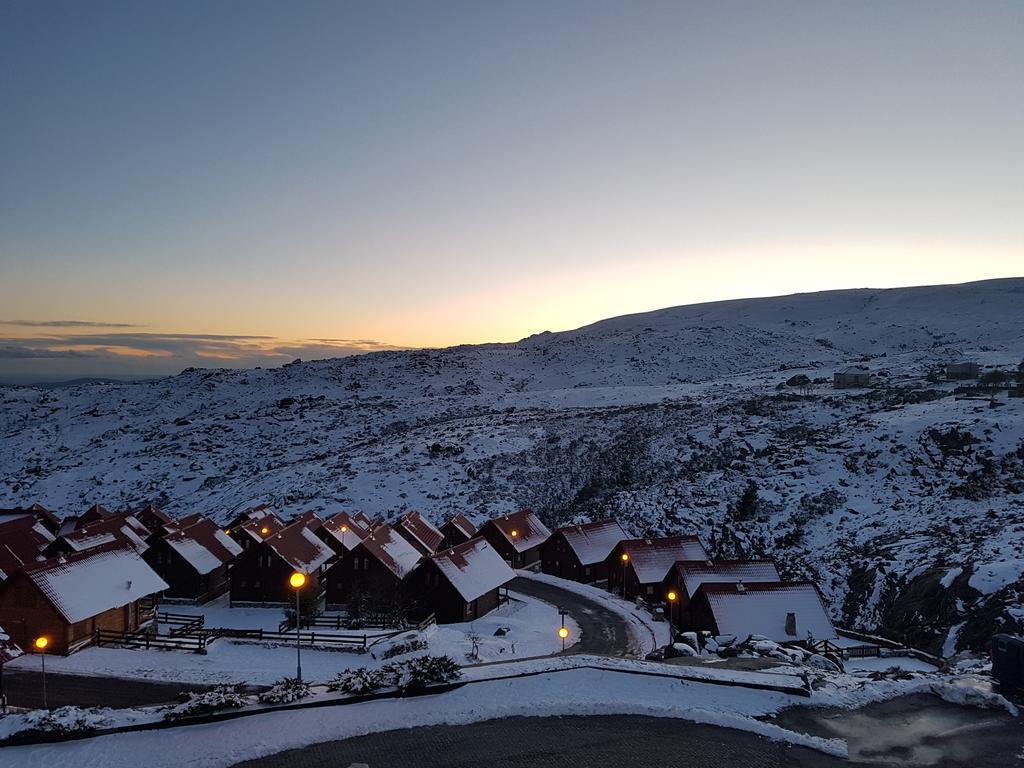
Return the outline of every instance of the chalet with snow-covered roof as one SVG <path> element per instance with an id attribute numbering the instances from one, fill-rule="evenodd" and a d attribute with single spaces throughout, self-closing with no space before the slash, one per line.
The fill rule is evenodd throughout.
<path id="1" fill-rule="evenodd" d="M 149 530 L 131 514 L 121 513 L 96 519 L 91 523 L 80 525 L 73 531 L 61 533 L 43 552 L 48 556 L 78 552 L 115 543 L 131 546 L 140 554 L 148 548 L 147 538 L 151 535 Z"/>
<path id="2" fill-rule="evenodd" d="M 346 554 L 341 557 L 328 568 L 325 574 L 326 601 L 329 606 L 349 604 L 359 594 L 381 595 L 397 595 L 401 593 L 404 581 L 422 559 L 420 552 L 388 524 L 379 524 Z"/>
<path id="3" fill-rule="evenodd" d="M 156 533 L 160 532 L 167 526 L 173 523 L 172 518 L 156 506 L 152 505 L 148 505 L 138 512 L 134 513 L 134 517 L 151 533 Z"/>
<path id="4" fill-rule="evenodd" d="M 132 633 L 152 621 L 158 594 L 168 586 L 145 562 L 133 548 L 117 543 L 53 558 L 26 568 L 0 585 L 0 623 L 19 647 L 28 649 L 36 637 L 47 636 L 51 642 L 46 652 L 65 655 L 89 643 L 98 629 Z"/>
<path id="5" fill-rule="evenodd" d="M 551 535 L 550 531 L 531 510 L 523 510 L 488 520 L 479 530 L 479 535 L 483 536 L 513 568 L 525 568 L 539 561 L 543 544 Z"/>
<path id="6" fill-rule="evenodd" d="M 201 516 L 186 518 L 187 523 L 173 528 L 163 536 L 151 538 L 151 546 L 143 555 L 144 560 L 167 582 L 168 586 L 164 593 L 165 597 L 190 600 L 203 604 L 229 591 L 228 569 L 231 562 L 242 553 L 242 548 L 211 520 Z"/>
<path id="7" fill-rule="evenodd" d="M 81 528 L 81 527 L 114 517 L 115 513 L 111 512 L 99 504 L 94 504 L 84 513 L 77 518 L 75 522 L 76 528 Z"/>
<path id="8" fill-rule="evenodd" d="M 18 508 L 0 509 L 0 523 L 6 522 L 12 519 L 28 516 L 32 517 L 51 533 L 55 537 L 61 526 L 61 521 L 51 512 L 39 504 L 36 503 L 26 508 Z"/>
<path id="9" fill-rule="evenodd" d="M 690 607 L 691 628 L 696 631 L 708 631 L 715 635 L 735 635 L 740 642 L 752 635 L 760 635 L 777 642 L 800 642 L 835 639 L 837 635 L 820 594 L 813 584 L 805 582 L 742 583 L 738 582 L 705 582 L 699 587 Z"/>
<path id="10" fill-rule="evenodd" d="M 226 532 L 239 527 L 250 521 L 264 517 L 271 516 L 279 519 L 270 504 L 261 504 L 256 506 L 248 508 L 239 513 L 224 527 Z"/>
<path id="11" fill-rule="evenodd" d="M 675 605 L 666 607 L 666 615 L 682 630 L 690 630 L 690 605 L 695 594 L 703 583 L 729 582 L 746 584 L 780 582 L 780 576 L 774 563 L 769 560 L 749 559 L 745 560 L 711 560 L 678 561 L 674 564 L 665 580 L 662 592 L 662 600 L 671 591 L 675 591 L 678 597 Z"/>
<path id="12" fill-rule="evenodd" d="M 853 365 L 839 371 L 834 371 L 833 386 L 835 389 L 868 387 L 870 384 L 870 370 L 867 366 L 859 365 Z"/>
<path id="13" fill-rule="evenodd" d="M 945 378 L 948 380 L 968 380 L 977 379 L 980 373 L 980 367 L 978 363 L 973 361 L 960 361 L 962 362 L 948 363 L 945 366 Z"/>
<path id="14" fill-rule="evenodd" d="M 245 551 L 260 544 L 269 537 L 277 534 L 285 527 L 285 523 L 274 514 L 269 512 L 263 515 L 248 518 L 239 524 L 225 528 L 224 532 L 232 538 Z"/>
<path id="15" fill-rule="evenodd" d="M 623 540 L 614 547 L 607 559 L 609 590 L 633 598 L 640 597 L 649 602 L 662 602 L 662 585 L 674 563 L 680 560 L 707 560 L 708 556 L 697 536 L 673 536 Z"/>
<path id="16" fill-rule="evenodd" d="M 436 552 L 441 545 L 444 537 L 441 531 L 417 511 L 410 511 L 403 514 L 391 527 L 400 534 L 424 556 L 429 556 Z"/>
<path id="17" fill-rule="evenodd" d="M 457 513 L 447 520 L 439 529 L 443 536 L 441 547 L 442 549 L 447 548 L 466 542 L 478 535 L 477 529 L 469 519 L 462 513 Z"/>
<path id="18" fill-rule="evenodd" d="M 25 568 L 45 559 L 42 551 L 54 541 L 54 534 L 30 513 L 18 516 L 10 516 L 0 520 L 0 582 L 4 581 Z"/>
<path id="19" fill-rule="evenodd" d="M 346 512 L 341 511 L 327 519 L 316 531 L 317 535 L 340 557 L 351 549 L 370 533 L 370 528 L 361 520 Z"/>
<path id="20" fill-rule="evenodd" d="M 565 526 L 556 530 L 542 547 L 542 569 L 544 573 L 583 583 L 591 583 L 608 579 L 608 557 L 617 544 L 628 537 L 615 519 L 608 519 L 575 525 Z"/>
<path id="21" fill-rule="evenodd" d="M 409 579 L 408 590 L 428 612 L 433 612 L 438 623 L 461 623 L 475 620 L 497 608 L 502 599 L 501 592 L 516 575 L 497 551 L 482 536 L 444 550 L 423 560 Z"/>
<path id="22" fill-rule="evenodd" d="M 319 595 L 321 591 L 321 578 L 323 567 L 335 554 L 315 532 L 320 526 L 320 519 L 308 512 L 276 532 L 259 539 L 252 538 L 249 546 L 236 557 L 230 569 L 230 603 L 287 604 L 294 600 L 294 592 L 289 583 L 292 574 L 299 571 L 308 578 L 303 590 L 308 594 Z M 262 526 L 256 536 L 263 537 L 262 531 L 269 517 L 245 523 L 240 530 L 245 530 L 248 525 Z"/>

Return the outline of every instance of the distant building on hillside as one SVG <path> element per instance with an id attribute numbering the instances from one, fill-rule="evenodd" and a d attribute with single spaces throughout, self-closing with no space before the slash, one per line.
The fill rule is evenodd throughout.
<path id="1" fill-rule="evenodd" d="M 860 365 L 854 365 L 834 373 L 833 385 L 835 389 L 868 387 L 870 384 L 870 371 L 868 367 Z"/>
<path id="2" fill-rule="evenodd" d="M 972 380 L 978 378 L 980 371 L 980 367 L 977 362 L 969 361 L 962 361 L 955 363 L 948 363 L 945 367 L 945 378 L 948 380 Z"/>

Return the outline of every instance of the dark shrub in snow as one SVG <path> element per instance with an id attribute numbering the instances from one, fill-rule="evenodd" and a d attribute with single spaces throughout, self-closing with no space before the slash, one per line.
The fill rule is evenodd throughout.
<path id="1" fill-rule="evenodd" d="M 223 685 L 206 692 L 198 693 L 192 692 L 183 694 L 184 701 L 166 714 L 166 719 L 172 720 L 210 713 L 225 709 L 239 708 L 249 703 L 246 696 L 240 692 L 240 685 Z"/>
<path id="2" fill-rule="evenodd" d="M 35 710 L 22 715 L 8 715 L 12 718 L 21 717 L 23 727 L 16 730 L 4 739 L 0 740 L 0 744 L 12 745 L 50 740 L 57 740 L 73 736 L 78 737 L 92 735 L 107 720 L 102 710 L 66 706 L 51 710 Z"/>
<path id="3" fill-rule="evenodd" d="M 395 644 L 385 650 L 381 658 L 388 659 L 412 652 L 426 649 L 429 646 L 425 640 L 415 638 L 406 642 Z"/>
<path id="4" fill-rule="evenodd" d="M 405 663 L 407 678 L 403 687 L 407 689 L 421 688 L 433 684 L 447 683 L 458 678 L 461 674 L 459 666 L 450 656 L 420 656 Z"/>
<path id="5" fill-rule="evenodd" d="M 397 687 L 401 678 L 396 665 L 386 665 L 378 669 L 369 669 L 364 667 L 341 672 L 331 681 L 327 685 L 329 690 L 357 695 L 370 693 L 381 689 Z"/>
<path id="6" fill-rule="evenodd" d="M 360 668 L 339 673 L 327 686 L 330 690 L 355 694 L 364 694 L 388 688 L 398 688 L 402 690 L 415 690 L 431 685 L 449 682 L 458 678 L 461 674 L 459 666 L 451 657 L 423 655 L 406 661 L 389 664 L 377 669 Z"/>
<path id="7" fill-rule="evenodd" d="M 267 704 L 281 704 L 288 703 L 306 698 L 311 694 L 310 683 L 294 678 L 283 678 L 270 689 L 258 695 L 259 702 Z"/>

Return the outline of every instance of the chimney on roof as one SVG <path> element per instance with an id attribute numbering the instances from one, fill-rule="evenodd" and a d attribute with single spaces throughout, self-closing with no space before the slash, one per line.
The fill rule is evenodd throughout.
<path id="1" fill-rule="evenodd" d="M 133 581 L 129 579 L 129 580 L 126 581 L 126 589 L 130 590 L 132 586 Z"/>

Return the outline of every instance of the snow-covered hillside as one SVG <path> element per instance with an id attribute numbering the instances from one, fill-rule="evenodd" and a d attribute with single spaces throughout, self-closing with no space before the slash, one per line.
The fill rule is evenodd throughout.
<path id="1" fill-rule="evenodd" d="M 226 518 L 233 510 L 267 500 L 286 512 L 346 507 L 389 516 L 414 507 L 437 520 L 457 510 L 479 517 L 528 505 L 550 523 L 615 514 L 634 533 L 698 532 L 718 553 L 762 553 L 778 558 L 786 575 L 816 578 L 844 626 L 885 630 L 937 651 L 982 644 L 995 626 L 1024 629 L 1024 399 L 956 400 L 951 385 L 928 375 L 943 362 L 965 358 L 1015 371 L 1024 354 L 1024 278 L 952 286 L 843 291 L 695 305 L 606 320 L 574 331 L 538 334 L 516 343 L 385 353 L 288 365 L 274 370 L 189 370 L 173 378 L 138 384 L 101 384 L 60 389 L 0 388 L 0 507 L 38 502 L 65 515 L 80 512 L 96 501 L 114 509 L 155 502 L 174 514 L 202 511 Z M 796 375 L 831 381 L 832 371 L 855 361 L 870 365 L 876 382 L 870 390 L 834 390 L 822 380 L 810 390 L 784 384 Z"/>

